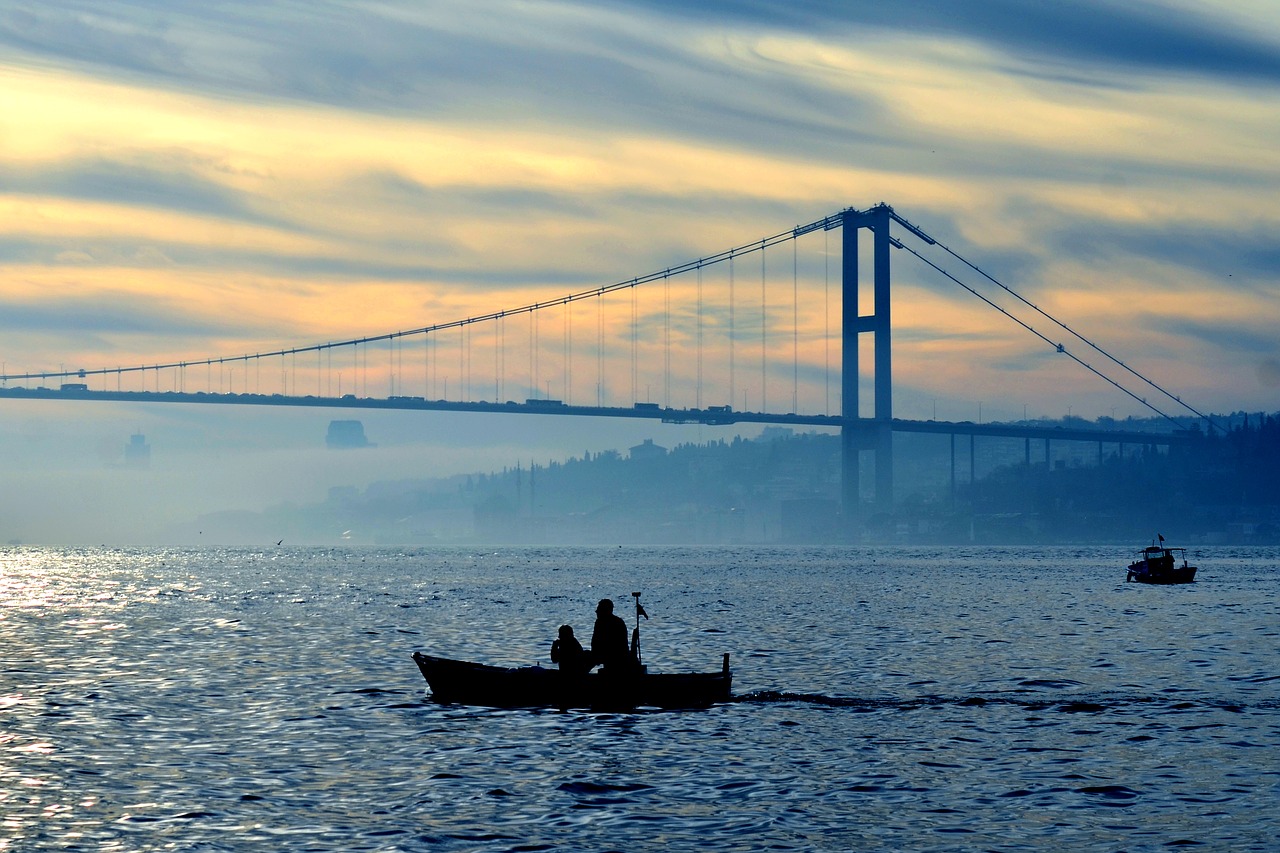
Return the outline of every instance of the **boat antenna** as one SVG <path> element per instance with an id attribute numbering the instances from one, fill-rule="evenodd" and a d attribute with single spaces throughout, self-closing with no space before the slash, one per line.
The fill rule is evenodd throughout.
<path id="1" fill-rule="evenodd" d="M 641 615 L 647 620 L 650 618 L 640 602 L 641 592 L 633 592 L 630 594 L 634 597 L 636 614 L 635 621 L 635 626 L 632 637 L 632 654 L 635 660 L 636 664 L 642 664 L 642 660 L 640 648 L 640 640 L 639 627 Z"/>

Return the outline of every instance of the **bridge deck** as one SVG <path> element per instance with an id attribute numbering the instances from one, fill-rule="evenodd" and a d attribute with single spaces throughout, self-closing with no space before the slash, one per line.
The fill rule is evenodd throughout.
<path id="1" fill-rule="evenodd" d="M 0 387 L 0 399 L 242 405 L 257 405 L 348 409 L 441 411 L 644 419 L 681 424 L 727 425 L 741 423 L 852 428 L 872 435 L 882 427 L 879 420 L 868 418 L 847 419 L 831 415 L 735 411 L 726 406 L 677 409 L 646 403 L 625 407 L 572 406 L 556 400 L 509 401 L 502 403 L 483 401 L 468 402 L 433 400 L 409 396 L 378 398 L 349 396 L 333 397 L 162 391 L 98 391 L 79 389 Z M 1186 444 L 1200 437 L 1199 431 L 1152 432 L 1001 424 L 893 419 L 889 425 L 894 432 L 906 432 L 1151 445 Z"/>

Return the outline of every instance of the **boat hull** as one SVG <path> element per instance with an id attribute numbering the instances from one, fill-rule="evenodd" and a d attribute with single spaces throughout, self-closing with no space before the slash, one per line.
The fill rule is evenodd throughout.
<path id="1" fill-rule="evenodd" d="M 500 667 L 415 653 L 412 657 L 431 689 L 433 699 L 445 703 L 500 707 L 589 708 L 599 710 L 627 710 L 639 707 L 676 708 L 700 708 L 731 699 L 731 675 L 726 654 L 721 672 L 703 673 L 654 674 L 644 671 L 620 676 L 599 672 L 574 676 L 557 669 L 538 667 Z"/>
<path id="2" fill-rule="evenodd" d="M 1146 567 L 1138 564 L 1132 564 L 1129 568 L 1127 581 L 1151 584 L 1175 584 L 1190 583 L 1194 581 L 1197 567 L 1191 566 L 1162 570 L 1153 571 Z"/>

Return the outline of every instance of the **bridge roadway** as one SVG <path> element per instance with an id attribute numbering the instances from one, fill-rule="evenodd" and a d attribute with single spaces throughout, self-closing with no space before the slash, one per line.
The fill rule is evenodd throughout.
<path id="1" fill-rule="evenodd" d="M 881 425 L 875 419 L 861 418 L 847 422 L 839 416 L 737 411 L 725 406 L 679 409 L 659 406 L 655 403 L 638 403 L 631 407 L 604 407 L 569 405 L 557 400 L 531 399 L 522 402 L 455 402 L 408 396 L 377 398 L 350 396 L 334 397 L 162 391 L 96 391 L 79 388 L 52 389 L 48 388 L 0 387 L 0 399 L 244 405 L 261 405 L 347 409 L 445 411 L 648 419 L 677 424 L 729 425 L 739 423 L 853 428 L 863 433 L 870 443 Z M 891 420 L 892 431 L 905 432 L 1123 444 L 1167 446 L 1189 444 L 1202 436 L 1197 430 L 1166 433 L 965 422 Z"/>

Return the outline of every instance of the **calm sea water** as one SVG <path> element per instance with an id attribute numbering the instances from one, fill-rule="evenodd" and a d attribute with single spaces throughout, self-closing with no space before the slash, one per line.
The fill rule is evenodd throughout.
<path id="1" fill-rule="evenodd" d="M 740 549 L 142 550 L 0 549 L 0 850 L 528 851 L 533 850 L 1163 850 L 1200 844 L 1204 849 L 1275 851 L 1280 840 L 1280 549 L 1205 549 L 1192 553 L 1202 572 L 1194 585 L 1163 588 L 1124 583 L 1124 549 Z M 498 663 L 545 663 L 558 625 L 567 621 L 588 637 L 596 599 L 611 596 L 627 614 L 632 591 L 641 591 L 652 620 L 642 624 L 644 657 L 653 671 L 716 670 L 723 652 L 731 652 L 737 701 L 704 711 L 602 714 L 491 710 L 435 704 L 409 656 L 415 650 Z"/>

